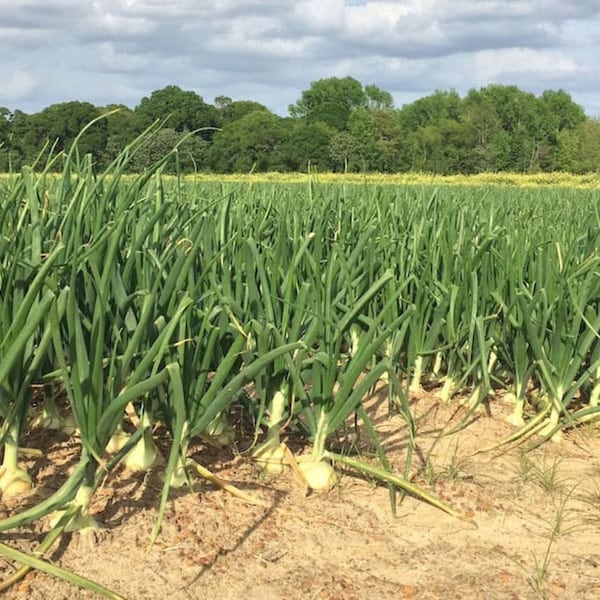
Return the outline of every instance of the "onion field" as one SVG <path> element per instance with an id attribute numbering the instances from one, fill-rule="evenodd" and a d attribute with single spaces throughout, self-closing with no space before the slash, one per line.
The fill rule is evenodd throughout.
<path id="1" fill-rule="evenodd" d="M 91 158 L 72 152 L 42 169 L 27 168 L 0 181 L 0 441 L 3 446 L 0 489 L 4 498 L 32 493 L 36 484 L 23 465 L 27 434 L 34 429 L 59 429 L 77 438 L 80 461 L 55 493 L 0 521 L 0 555 L 31 568 L 41 569 L 111 598 L 118 595 L 40 558 L 64 532 L 96 528 L 89 506 L 96 489 L 121 465 L 133 471 L 162 469 L 164 479 L 159 516 L 148 540 L 156 540 L 170 491 L 208 474 L 200 461 L 189 458 L 187 448 L 198 437 L 220 447 L 236 444 L 271 477 L 292 469 L 311 491 L 327 490 L 336 484 L 340 465 L 388 484 L 393 505 L 406 492 L 460 518 L 460 513 L 411 480 L 410 452 L 403 472 L 393 472 L 362 402 L 370 390 L 384 382 L 390 413 L 402 414 L 410 438 L 415 428 L 410 401 L 425 389 L 462 408 L 466 419 L 487 403 L 511 402 L 514 435 L 497 444 L 559 442 L 563 431 L 594 420 L 600 412 L 600 191 L 555 187 L 396 185 L 305 177 L 303 182 L 212 181 L 162 176 L 160 162 L 133 178 L 122 173 L 135 148 L 133 144 L 103 173 L 95 172 Z M 54 517 L 37 554 L 25 555 L 10 546 L 10 532 L 49 515 Z M 370 433 L 374 456 L 369 461 L 330 442 L 353 426 L 355 418 Z M 228 420 L 232 403 L 243 403 L 253 427 L 237 432 Z M 290 431 L 304 439 L 306 452 L 293 454 L 286 443 Z M 168 439 L 168 452 L 161 462 L 153 433 L 160 429 Z"/>

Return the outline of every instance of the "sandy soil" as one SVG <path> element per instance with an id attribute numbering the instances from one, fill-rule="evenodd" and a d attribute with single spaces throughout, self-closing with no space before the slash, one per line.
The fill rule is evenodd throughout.
<path id="1" fill-rule="evenodd" d="M 466 427 L 453 435 L 441 436 L 464 418 L 465 411 L 439 404 L 431 395 L 414 400 L 413 410 L 418 417 L 417 445 L 412 467 L 414 481 L 461 511 L 466 520 L 454 518 L 409 496 L 398 505 L 396 518 L 391 513 L 387 488 L 341 470 L 340 484 L 326 495 L 306 495 L 292 473 L 266 482 L 256 465 L 242 455 L 197 447 L 193 456 L 215 473 L 255 496 L 262 504 L 253 506 L 201 480 L 196 481 L 194 491 L 173 493 L 159 540 L 148 550 L 148 539 L 156 516 L 161 484 L 158 474 L 135 475 L 119 472 L 95 496 L 93 511 L 103 530 L 94 542 L 74 534 L 64 538 L 48 557 L 56 564 L 97 581 L 130 599 L 291 599 L 346 600 L 368 598 L 462 599 L 565 598 L 590 599 L 600 597 L 600 434 L 592 425 L 567 434 L 561 443 L 549 443 L 525 453 L 522 448 L 475 454 L 513 431 L 504 419 L 508 411 L 501 401 L 491 402 L 486 413 L 474 416 Z M 32 435 L 30 446 L 44 445 L 45 459 L 31 462 L 39 491 L 56 489 L 76 456 L 76 442 Z M 406 428 L 400 415 L 389 418 L 385 399 L 374 397 L 368 408 L 384 441 L 392 466 L 401 473 L 406 456 Z M 91 598 L 95 595 L 73 588 L 43 573 L 33 572 L 6 593 L 5 598 L 52 599 Z M 20 548 L 32 548 L 45 524 L 38 524 L 29 529 L 1 535 L 1 541 Z M 0 558 L 0 576 L 2 580 L 14 572 L 14 565 Z M 0 506 L 4 517 L 19 507 L 13 503 Z M 368 440 L 360 438 L 366 453 Z"/>

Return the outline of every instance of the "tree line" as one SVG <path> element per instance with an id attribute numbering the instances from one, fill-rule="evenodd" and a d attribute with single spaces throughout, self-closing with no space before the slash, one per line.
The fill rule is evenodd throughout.
<path id="1" fill-rule="evenodd" d="M 258 102 L 219 96 L 210 105 L 199 94 L 171 85 L 151 93 L 133 109 L 123 105 L 95 106 L 89 102 L 73 101 L 54 104 L 34 114 L 0 107 L 0 172 L 15 171 L 25 164 L 43 164 L 48 156 L 68 149 L 83 127 L 98 116 L 107 114 L 82 135 L 77 145 L 80 153 L 90 153 L 99 169 L 109 164 L 128 144 L 159 119 L 165 123 L 145 137 L 128 166 L 138 172 L 179 145 L 177 156 L 168 167 L 189 172 L 303 171 L 310 167 L 323 171 L 367 171 L 390 172 L 421 171 L 442 174 L 506 171 L 517 172 L 564 171 L 579 173 L 600 170 L 600 120 L 588 117 L 564 90 L 548 90 L 537 96 L 510 85 L 489 85 L 461 96 L 455 91 L 439 91 L 398 108 L 394 106 L 391 94 L 374 85 L 364 85 L 352 77 L 331 78 L 315 81 L 289 109 L 289 116 L 280 117 Z"/>

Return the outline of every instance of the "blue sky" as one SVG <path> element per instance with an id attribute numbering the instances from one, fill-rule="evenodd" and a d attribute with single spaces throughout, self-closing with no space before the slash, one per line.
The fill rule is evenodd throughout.
<path id="1" fill-rule="evenodd" d="M 313 80 L 331 76 L 353 76 L 365 84 L 373 83 L 392 93 L 397 107 L 439 89 L 455 89 L 460 93 L 492 83 L 513 84 L 539 95 L 544 89 L 565 89 L 591 116 L 600 116 L 600 0 L 567 1 L 563 0 L 414 0 L 398 1 L 374 0 L 99 0 L 0 0 L 0 105 L 33 113 L 55 102 L 82 100 L 101 106 L 116 102 L 133 107 L 153 91 L 171 84 L 196 92 L 210 103 L 218 95 L 257 100 L 283 116 Z"/>

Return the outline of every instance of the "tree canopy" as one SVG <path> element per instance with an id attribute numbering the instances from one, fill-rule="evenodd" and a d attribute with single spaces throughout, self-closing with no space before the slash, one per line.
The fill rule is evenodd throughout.
<path id="1" fill-rule="evenodd" d="M 143 131 L 159 121 L 163 128 L 150 134 L 129 165 L 132 170 L 143 169 L 178 145 L 168 168 L 186 171 L 302 171 L 310 166 L 323 170 L 400 172 L 414 170 L 443 174 L 494 171 L 528 172 L 566 170 L 579 173 L 600 170 L 600 122 L 587 116 L 565 90 L 547 90 L 537 97 L 514 86 L 494 84 L 471 90 L 462 98 L 455 90 L 439 90 L 397 109 L 390 93 L 373 84 L 364 85 L 352 77 L 330 77 L 313 82 L 289 108 L 289 116 L 278 116 L 262 104 L 250 99 L 235 100 L 219 95 L 211 105 L 195 92 L 170 85 L 153 92 L 133 108 L 120 105 L 97 107 L 87 102 L 73 101 L 54 104 L 33 115 L 0 106 L 0 171 L 16 170 L 25 164 L 44 163 L 47 157 L 67 150 L 84 126 L 101 115 L 106 117 L 95 122 L 79 139 L 78 152 L 91 155 L 100 169 Z"/>

